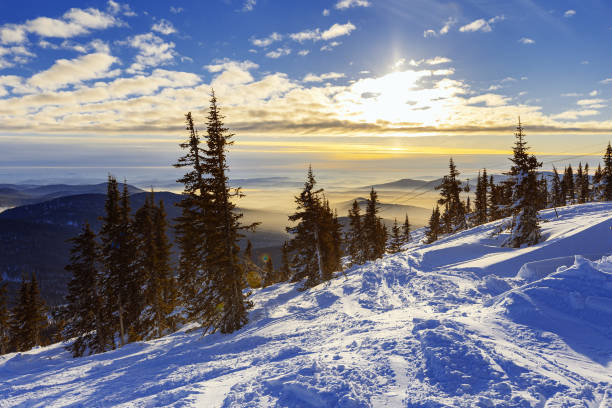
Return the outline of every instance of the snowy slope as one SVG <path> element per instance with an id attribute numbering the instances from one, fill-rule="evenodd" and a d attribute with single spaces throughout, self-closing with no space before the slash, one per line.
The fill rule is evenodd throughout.
<path id="1" fill-rule="evenodd" d="M 280 284 L 256 292 L 250 324 L 235 334 L 206 336 L 185 330 L 155 341 L 131 344 L 106 354 L 73 359 L 58 345 L 0 357 L 0 407 L 27 406 L 102 406 L 249 407 L 272 406 L 311 407 L 339 406 L 414 407 L 612 407 L 612 256 L 612 205 L 599 203 L 568 207 L 542 213 L 545 242 L 533 248 L 511 249 L 498 247 L 504 236 L 490 236 L 499 226 L 499 221 L 459 233 L 429 245 L 410 244 L 404 252 L 346 271 L 346 275 L 302 293 L 293 284 Z"/>

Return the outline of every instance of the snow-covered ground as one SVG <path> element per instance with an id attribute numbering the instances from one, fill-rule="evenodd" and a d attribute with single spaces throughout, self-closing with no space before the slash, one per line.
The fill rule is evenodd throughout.
<path id="1" fill-rule="evenodd" d="M 203 335 L 184 330 L 154 341 L 130 344 L 119 350 L 73 360 L 60 344 L 0 357 L 0 406 L 58 406 L 91 407 L 105 406 L 298 407 L 444 407 L 612 407 L 612 256 L 612 204 L 595 203 L 558 209 L 558 219 L 553 210 L 542 212 L 545 241 L 533 248 L 516 249 L 500 248 L 504 235 L 490 236 L 500 222 L 471 229 L 428 245 L 410 244 L 404 252 L 352 269 L 331 282 L 301 293 L 298 285 L 282 284 L 256 291 L 249 325 L 231 335 Z"/>

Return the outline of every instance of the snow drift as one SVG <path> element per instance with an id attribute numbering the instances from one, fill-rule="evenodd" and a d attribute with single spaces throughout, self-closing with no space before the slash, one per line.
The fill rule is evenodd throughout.
<path id="1" fill-rule="evenodd" d="M 154 406 L 257 407 L 264 406 L 327 407 L 401 406 L 406 407 L 556 407 L 612 407 L 612 256 L 612 204 L 600 203 L 567 207 L 542 213 L 544 242 L 534 247 L 517 249 L 499 248 L 505 234 L 493 236 L 499 221 L 444 238 L 431 245 L 410 244 L 401 253 L 346 271 L 346 275 L 302 293 L 296 285 L 282 284 L 256 291 L 249 324 L 232 335 L 205 335 L 186 327 L 178 333 L 153 341 L 132 344 L 108 353 L 74 359 L 59 345 L 0 356 L 0 407 L 27 406 Z"/>

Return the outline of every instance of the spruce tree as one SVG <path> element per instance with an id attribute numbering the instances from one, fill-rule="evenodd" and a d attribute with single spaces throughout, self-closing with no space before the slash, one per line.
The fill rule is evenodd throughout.
<path id="1" fill-rule="evenodd" d="M 571 164 L 569 164 L 565 171 L 563 180 L 565 184 L 566 198 L 568 204 L 573 204 L 575 199 L 575 187 L 573 171 Z"/>
<path id="2" fill-rule="evenodd" d="M 561 181 L 557 169 L 553 165 L 553 173 L 551 195 L 551 204 L 555 207 L 564 206 L 565 202 L 564 194 Z"/>
<path id="3" fill-rule="evenodd" d="M 266 287 L 271 285 L 277 283 L 278 279 L 273 265 L 272 258 L 268 255 L 264 263 L 264 275 L 262 279 L 262 287 Z"/>
<path id="4" fill-rule="evenodd" d="M 186 173 L 177 182 L 183 184 L 184 188 L 181 201 L 177 205 L 181 211 L 181 215 L 175 221 L 176 242 L 179 249 L 178 280 L 180 299 L 183 305 L 187 319 L 203 321 L 212 318 L 217 311 L 216 304 L 209 302 L 202 303 L 195 300 L 201 286 L 209 283 L 204 281 L 207 269 L 206 258 L 207 235 L 204 226 L 204 219 L 209 203 L 209 198 L 204 185 L 204 172 L 205 150 L 201 147 L 202 143 L 198 132 L 195 127 L 191 111 L 185 115 L 186 129 L 188 133 L 188 139 L 179 146 L 186 151 L 184 155 L 180 157 L 174 167 L 187 169 Z"/>
<path id="5" fill-rule="evenodd" d="M 612 147 L 609 141 L 607 146 L 606 151 L 603 158 L 604 166 L 602 173 L 602 197 L 603 201 L 612 201 Z"/>
<path id="6" fill-rule="evenodd" d="M 400 227 L 397 222 L 397 218 L 395 218 L 393 226 L 391 231 L 391 238 L 388 249 L 389 253 L 397 253 L 401 251 L 402 243 L 403 245 L 403 240 Z"/>
<path id="7" fill-rule="evenodd" d="M 322 215 L 323 204 L 320 196 L 322 191 L 315 189 L 316 182 L 311 167 L 309 167 L 306 182 L 300 195 L 295 197 L 296 211 L 288 220 L 299 223 L 293 227 L 287 227 L 287 231 L 293 235 L 288 245 L 289 251 L 294 253 L 292 264 L 294 268 L 293 281 L 299 281 L 306 278 L 303 288 L 310 288 L 324 281 L 329 274 L 325 269 L 325 263 L 323 257 L 323 240 Z"/>
<path id="8" fill-rule="evenodd" d="M 430 218 L 426 232 L 425 239 L 425 243 L 428 244 L 435 242 L 438 238 L 441 232 L 441 228 L 440 221 L 441 220 L 440 211 L 438 205 L 432 210 L 432 214 Z"/>
<path id="9" fill-rule="evenodd" d="M 43 331 L 48 328 L 47 308 L 41 294 L 36 276 L 33 272 L 29 286 L 29 303 L 27 309 L 28 310 L 27 317 L 27 323 L 30 330 L 32 341 L 35 346 L 39 346 L 43 345 L 43 338 L 42 340 Z"/>
<path id="10" fill-rule="evenodd" d="M 27 323 L 27 317 L 30 291 L 29 290 L 29 284 L 24 275 L 22 275 L 20 288 L 18 294 L 17 302 L 11 311 L 10 332 L 10 336 L 13 349 L 18 352 L 30 350 L 34 345 L 32 341 Z"/>
<path id="11" fill-rule="evenodd" d="M 383 256 L 386 250 L 386 244 L 387 232 L 382 219 L 377 215 L 380 211 L 380 206 L 377 193 L 372 186 L 370 193 L 363 222 L 364 240 L 366 243 L 366 260 L 374 260 Z"/>
<path id="12" fill-rule="evenodd" d="M 441 190 L 438 204 L 443 205 L 445 210 L 442 216 L 444 231 L 446 233 L 450 233 L 467 228 L 465 217 L 465 209 L 464 205 L 460 199 L 460 193 L 462 189 L 462 183 L 458 180 L 459 173 L 457 170 L 452 158 L 450 158 L 449 165 L 449 174 L 443 178 L 443 182 L 435 188 Z"/>
<path id="13" fill-rule="evenodd" d="M 75 340 L 66 348 L 76 357 L 82 356 L 86 351 L 90 353 L 98 353 L 106 351 L 112 342 L 108 334 L 104 332 L 103 317 L 103 300 L 101 294 L 101 276 L 99 266 L 100 258 L 98 245 L 95 240 L 95 235 L 87 223 L 80 234 L 71 240 L 72 244 L 70 263 L 64 268 L 67 272 L 71 273 L 72 277 L 68 285 L 67 303 L 66 308 L 62 312 L 62 317 L 65 323 L 62 333 L 64 338 Z"/>
<path id="14" fill-rule="evenodd" d="M 524 130 L 519 119 L 515 134 L 515 144 L 513 148 L 512 166 L 509 173 L 512 179 L 514 188 L 513 197 L 511 233 L 504 245 L 517 248 L 523 245 L 531 246 L 536 244 L 541 240 L 541 235 L 537 212 L 538 204 L 538 184 L 536 171 L 542 164 L 538 162 L 535 156 L 528 154 L 528 148 L 525 138 Z"/>
<path id="15" fill-rule="evenodd" d="M 284 242 L 282 246 L 281 266 L 278 272 L 278 282 L 285 282 L 290 279 L 292 274 L 291 270 L 290 261 L 290 256 L 288 244 L 287 242 Z"/>
<path id="16" fill-rule="evenodd" d="M 2 274 L 0 274 L 0 354 L 4 354 L 8 352 L 10 344 L 10 313 L 7 304 L 7 283 L 3 282 Z"/>
<path id="17" fill-rule="evenodd" d="M 475 213 L 474 220 L 477 226 L 486 223 L 488 220 L 488 198 L 487 194 L 488 190 L 488 178 L 487 174 L 486 169 L 483 169 L 482 175 L 479 171 L 476 188 L 475 197 Z"/>
<path id="18" fill-rule="evenodd" d="M 578 193 L 578 203 L 585 203 L 589 201 L 590 191 L 589 165 L 586 162 L 581 172 L 579 179 L 580 179 Z"/>
<path id="19" fill-rule="evenodd" d="M 206 146 L 203 166 L 205 191 L 208 196 L 208 208 L 205 212 L 204 227 L 206 234 L 206 271 L 205 286 L 198 294 L 198 302 L 212 305 L 218 312 L 211 316 L 206 316 L 202 323 L 206 329 L 218 330 L 222 333 L 230 333 L 236 331 L 247 323 L 248 317 L 247 312 L 252 306 L 243 290 L 246 286 L 243 267 L 239 259 L 239 251 L 238 240 L 243 236 L 240 231 L 246 229 L 253 229 L 257 224 L 244 226 L 239 222 L 243 215 L 237 212 L 232 200 L 242 196 L 240 189 L 229 188 L 227 156 L 228 147 L 233 144 L 233 136 L 224 125 L 222 116 L 213 90 L 207 120 Z"/>
<path id="20" fill-rule="evenodd" d="M 602 182 L 603 180 L 603 171 L 600 164 L 598 164 L 598 167 L 595 172 L 593 176 L 592 199 L 598 201 L 602 199 L 603 195 L 603 190 L 605 187 Z"/>
<path id="21" fill-rule="evenodd" d="M 359 265 L 364 263 L 366 259 L 366 252 L 367 248 L 365 245 L 366 239 L 365 241 L 364 231 L 361 214 L 360 213 L 360 207 L 356 199 L 354 200 L 352 206 L 348 211 L 349 227 L 346 235 L 347 251 L 351 260 L 351 264 L 355 265 Z"/>
<path id="22" fill-rule="evenodd" d="M 411 223 L 410 225 L 408 214 L 406 214 L 405 217 L 404 223 L 402 226 L 402 243 L 405 244 L 409 243 L 411 240 Z"/>
<path id="23" fill-rule="evenodd" d="M 247 240 L 247 244 L 244 251 L 243 262 L 243 266 L 246 280 L 247 284 L 250 288 L 258 288 L 262 286 L 262 280 L 263 278 L 258 270 L 259 269 L 253 260 L 252 249 L 252 244 L 250 240 Z"/>

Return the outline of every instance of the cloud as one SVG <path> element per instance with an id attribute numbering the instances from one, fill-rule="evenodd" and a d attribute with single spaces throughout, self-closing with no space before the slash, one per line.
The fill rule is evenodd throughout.
<path id="1" fill-rule="evenodd" d="M 267 47 L 273 43 L 279 41 L 283 39 L 282 35 L 276 32 L 275 32 L 266 37 L 260 39 L 253 37 L 249 40 L 252 44 L 258 47 Z"/>
<path id="2" fill-rule="evenodd" d="M 573 17 L 576 13 L 576 11 L 571 9 L 568 10 L 564 12 L 564 17 L 567 18 Z"/>
<path id="3" fill-rule="evenodd" d="M 322 32 L 319 28 L 312 30 L 306 30 L 296 33 L 290 34 L 289 36 L 292 40 L 297 41 L 301 43 L 305 41 L 313 41 L 328 40 L 342 36 L 348 35 L 357 28 L 350 21 L 345 24 L 341 24 L 335 23 L 328 29 Z"/>
<path id="4" fill-rule="evenodd" d="M 603 84 L 612 84 L 612 78 L 607 78 L 601 81 L 599 81 Z"/>
<path id="5" fill-rule="evenodd" d="M 302 80 L 302 82 L 324 82 L 324 81 L 337 79 L 346 77 L 344 76 L 346 75 L 342 73 L 332 72 L 328 72 L 330 73 L 320 74 L 322 75 L 317 75 L 310 73 L 305 76 Z"/>
<path id="6" fill-rule="evenodd" d="M 589 95 L 590 96 L 592 96 L 593 97 L 598 95 L 599 93 L 599 91 L 598 90 L 594 90 L 590 92 Z"/>
<path id="7" fill-rule="evenodd" d="M 109 0 L 107 8 L 108 12 L 114 15 L 121 13 L 125 16 L 130 17 L 136 16 L 137 14 L 133 11 L 131 9 L 129 5 L 130 4 L 123 4 L 116 2 L 112 0 Z"/>
<path id="8" fill-rule="evenodd" d="M 310 52 L 309 50 L 303 49 L 298 52 L 298 55 L 303 56 L 305 56 L 309 54 Z"/>
<path id="9" fill-rule="evenodd" d="M 341 42 L 334 41 L 324 45 L 320 48 L 320 51 L 332 51 L 333 49 L 334 48 L 342 44 L 341 43 Z"/>
<path id="10" fill-rule="evenodd" d="M 372 4 L 369 1 L 365 0 L 341 0 L 336 3 L 334 7 L 337 9 L 345 9 L 353 7 L 368 7 Z"/>
<path id="11" fill-rule="evenodd" d="M 159 37 L 152 33 L 148 33 L 132 37 L 127 40 L 127 44 L 132 47 L 138 49 L 139 53 L 135 56 L 135 61 L 127 71 L 131 73 L 139 72 L 150 66 L 158 66 L 172 62 L 172 61 L 177 54 L 174 49 L 176 45 L 172 42 L 166 42 Z"/>
<path id="12" fill-rule="evenodd" d="M 424 59 L 416 60 L 412 59 L 409 63 L 411 66 L 415 66 L 415 67 L 423 64 L 432 65 L 438 65 L 452 62 L 452 60 L 451 59 L 446 57 L 436 56 L 436 57 L 428 59 Z"/>
<path id="13" fill-rule="evenodd" d="M 47 70 L 37 73 L 29 79 L 28 85 L 45 90 L 53 90 L 80 83 L 87 80 L 97 79 L 112 76 L 116 76 L 119 72 L 110 70 L 111 66 L 119 61 L 117 58 L 107 54 L 95 53 L 82 56 L 71 60 L 63 59 L 59 59 Z"/>
<path id="14" fill-rule="evenodd" d="M 170 12 L 174 14 L 179 14 L 183 12 L 185 10 L 181 7 L 177 7 L 171 6 L 170 8 Z"/>
<path id="15" fill-rule="evenodd" d="M 425 38 L 432 37 L 437 37 L 441 35 L 447 35 L 450 30 L 457 22 L 458 21 L 454 18 L 450 17 L 444 22 L 444 24 L 441 29 L 437 32 L 435 30 L 431 29 L 425 30 L 423 34 Z"/>
<path id="16" fill-rule="evenodd" d="M 27 41 L 26 29 L 22 26 L 13 24 L 8 24 L 0 27 L 0 40 L 3 44 L 22 43 Z"/>
<path id="17" fill-rule="evenodd" d="M 287 56 L 287 55 L 291 54 L 291 49 L 287 47 L 281 47 L 274 50 L 270 51 L 266 53 L 266 57 L 274 59 L 277 59 L 283 56 Z"/>
<path id="18" fill-rule="evenodd" d="M 325 9 L 322 11 L 322 15 L 324 16 L 328 16 L 330 15 L 330 11 L 329 9 Z"/>
<path id="19" fill-rule="evenodd" d="M 584 110 L 571 110 L 565 111 L 559 114 L 554 115 L 550 118 L 561 120 L 576 120 L 582 117 L 589 116 L 594 116 L 599 114 L 600 112 L 596 110 L 590 109 Z"/>
<path id="20" fill-rule="evenodd" d="M 528 45 L 531 44 L 535 44 L 535 41 L 533 39 L 525 37 L 522 37 L 519 41 L 520 43 Z"/>
<path id="21" fill-rule="evenodd" d="M 167 35 L 175 33 L 177 31 L 171 22 L 163 18 L 160 20 L 151 27 L 151 30 L 158 32 L 162 34 Z"/>
<path id="22" fill-rule="evenodd" d="M 337 24 L 332 25 L 329 29 L 324 31 L 321 35 L 322 40 L 327 40 L 342 36 L 349 35 L 352 31 L 356 29 L 356 28 L 352 23 L 348 22 L 345 24 Z"/>
<path id="23" fill-rule="evenodd" d="M 242 11 L 247 12 L 252 11 L 254 8 L 256 4 L 256 0 L 245 0 L 242 9 Z"/>
<path id="24" fill-rule="evenodd" d="M 577 101 L 577 104 L 581 106 L 600 105 L 605 102 L 607 101 L 603 99 L 583 99 Z"/>
<path id="25" fill-rule="evenodd" d="M 460 27 L 459 32 L 475 32 L 477 31 L 490 32 L 493 31 L 491 25 L 499 21 L 502 21 L 506 18 L 503 16 L 496 16 L 487 20 L 483 19 L 478 19 L 464 26 Z"/>

